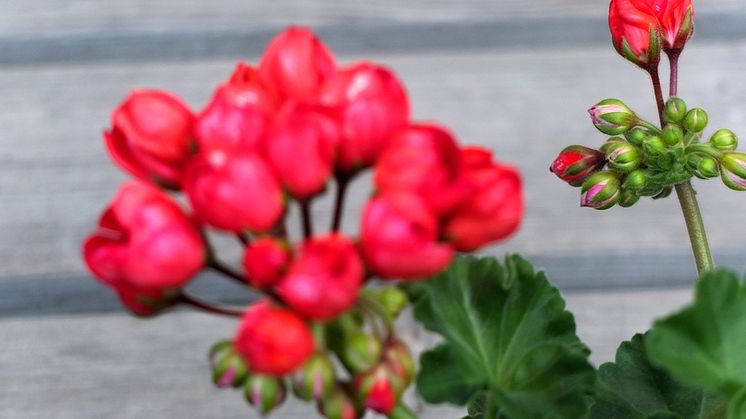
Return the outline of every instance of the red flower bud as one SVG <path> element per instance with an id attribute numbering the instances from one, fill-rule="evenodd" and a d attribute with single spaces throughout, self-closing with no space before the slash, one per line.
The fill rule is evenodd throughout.
<path id="1" fill-rule="evenodd" d="M 353 242 L 339 233 L 326 236 L 313 238 L 303 244 L 286 275 L 277 286 L 277 291 L 283 301 L 303 316 L 317 320 L 329 320 L 339 315 L 355 303 L 363 279 L 363 265 Z"/>
<path id="2" fill-rule="evenodd" d="M 376 166 L 375 177 L 375 185 L 384 192 L 399 191 L 413 192 L 421 196 L 425 203 L 438 215 L 445 215 L 464 202 L 471 192 L 470 185 L 465 175 L 458 147 L 452 135 L 443 128 L 434 125 L 416 124 L 399 131 L 390 141 Z"/>
<path id="3" fill-rule="evenodd" d="M 316 95 L 321 84 L 334 73 L 335 69 L 334 59 L 331 53 L 321 41 L 307 28 L 295 26 L 291 26 L 273 39 L 268 46 L 259 65 L 259 77 L 264 84 L 272 89 L 279 98 L 283 99 L 300 100 L 307 99 Z"/>
<path id="4" fill-rule="evenodd" d="M 249 151 L 258 150 L 276 106 L 273 97 L 256 81 L 237 81 L 220 86 L 211 101 L 198 117 L 195 126 L 195 132 L 200 152 L 205 152 L 218 149 L 229 152 L 236 149 L 243 151 Z"/>
<path id="5" fill-rule="evenodd" d="M 691 0 L 654 0 L 654 8 L 660 24 L 664 50 L 679 51 L 683 49 L 686 43 L 692 36 L 694 29 L 694 9 Z"/>
<path id="6" fill-rule="evenodd" d="M 553 162 L 550 167 L 550 171 L 566 182 L 573 186 L 581 186 L 584 180 L 592 173 L 598 170 L 604 166 L 606 157 L 601 151 L 578 145 L 573 145 L 565 148 Z"/>
<path id="7" fill-rule="evenodd" d="M 656 7 L 653 3 L 661 0 L 611 0 L 609 14 L 609 25 L 614 46 L 619 53 L 628 60 L 645 69 L 656 68 L 660 58 L 660 26 L 656 13 Z"/>
<path id="8" fill-rule="evenodd" d="M 141 182 L 131 181 L 123 185 L 99 221 L 98 229 L 87 238 L 83 246 L 84 259 L 91 272 L 103 282 L 118 289 L 126 304 L 139 294 L 139 290 L 157 290 L 181 287 L 203 267 L 206 250 L 199 231 L 193 221 L 166 194 L 155 187 Z"/>
<path id="9" fill-rule="evenodd" d="M 356 375 L 354 381 L 354 387 L 358 398 L 364 407 L 373 410 L 382 414 L 389 414 L 395 407 L 405 387 L 402 381 L 391 369 L 387 364 L 381 363 L 372 369 L 363 373 Z"/>
<path id="10" fill-rule="evenodd" d="M 387 69 L 368 62 L 361 62 L 338 72 L 323 85 L 320 95 L 320 103 L 335 110 L 341 123 L 342 135 L 339 151 L 337 166 L 344 171 L 351 172 L 374 164 L 390 138 L 401 128 L 407 124 L 409 117 L 409 103 L 403 86 L 394 73 Z"/>
<path id="11" fill-rule="evenodd" d="M 273 307 L 266 299 L 253 304 L 246 312 L 243 317 L 235 341 L 235 346 L 248 363 L 252 372 L 280 376 L 290 373 L 307 361 L 314 351 L 314 343 L 312 333 L 302 319 L 292 312 L 286 309 Z"/>
<path id="12" fill-rule="evenodd" d="M 174 187 L 180 184 L 185 162 L 189 155 L 192 138 L 192 126 L 194 118 L 190 110 L 180 99 L 169 93 L 157 90 L 134 90 L 112 115 L 112 129 L 104 134 L 108 151 L 115 162 L 133 175 L 146 180 L 154 180 Z"/>
<path id="13" fill-rule="evenodd" d="M 163 289 L 140 289 L 123 284 L 117 284 L 114 288 L 123 306 L 132 314 L 139 317 L 146 317 L 153 316 L 165 309 L 177 303 L 178 298 L 178 293 L 171 290 Z"/>
<path id="14" fill-rule="evenodd" d="M 280 279 L 284 273 L 291 260 L 291 255 L 286 245 L 271 237 L 264 237 L 255 241 L 248 245 L 244 253 L 243 260 L 243 265 L 246 272 L 248 282 L 253 286 L 257 288 L 268 288 L 275 285 Z"/>
<path id="15" fill-rule="evenodd" d="M 371 270 L 384 279 L 389 278 L 416 279 L 435 274 L 446 268 L 452 259 L 453 249 L 447 244 L 438 243 L 439 233 L 438 220 L 417 195 L 404 193 L 386 193 L 370 200 L 363 211 L 361 233 L 362 251 L 367 264 Z"/>
<path id="16" fill-rule="evenodd" d="M 395 339 L 390 339 L 385 345 L 383 349 L 383 360 L 391 369 L 403 382 L 405 387 L 409 385 L 414 377 L 415 371 L 415 361 L 409 349 L 402 341 Z"/>
<path id="17" fill-rule="evenodd" d="M 283 214 L 284 202 L 281 188 L 269 165 L 256 153 L 237 153 L 229 154 L 223 151 L 216 150 L 200 154 L 190 165 L 185 176 L 184 187 L 193 208 L 198 218 L 219 229 L 237 232 L 244 230 L 259 232 L 266 231 L 272 228 Z"/>
<path id="18" fill-rule="evenodd" d="M 306 199 L 324 190 L 326 183 L 333 171 L 335 150 L 339 141 L 339 131 L 337 123 L 317 107 L 289 105 L 284 108 L 278 116 L 266 142 L 266 149 L 267 155 L 279 178 L 293 196 L 299 199 Z"/>
<path id="19" fill-rule="evenodd" d="M 484 245 L 505 238 L 516 230 L 521 220 L 523 211 L 523 201 L 520 176 L 515 168 L 492 162 L 490 151 L 475 147 L 462 149 L 467 175 L 476 189 L 466 202 L 445 222 L 444 234 L 456 249 L 462 251 L 472 251 Z"/>

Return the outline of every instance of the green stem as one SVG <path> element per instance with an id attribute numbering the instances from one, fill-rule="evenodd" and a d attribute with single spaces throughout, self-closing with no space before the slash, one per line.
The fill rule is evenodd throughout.
<path id="1" fill-rule="evenodd" d="M 705 271 L 712 270 L 714 266 L 708 242 L 704 225 L 696 197 L 696 193 L 689 181 L 675 185 L 676 191 L 686 224 L 698 272 L 701 274 Z"/>
<path id="2" fill-rule="evenodd" d="M 394 409 L 390 414 L 389 412 L 388 418 L 393 419 L 417 419 L 418 417 L 414 412 L 402 403 L 398 403 Z"/>
<path id="3" fill-rule="evenodd" d="M 660 134 L 662 133 L 661 129 L 656 126 L 653 124 L 647 121 L 641 119 L 638 121 L 638 125 L 643 127 L 651 131 L 656 134 Z"/>
<path id="4" fill-rule="evenodd" d="M 495 400 L 494 394 L 489 394 L 487 397 L 485 409 L 485 413 L 484 417 L 487 419 L 497 419 L 499 412 L 499 407 Z"/>

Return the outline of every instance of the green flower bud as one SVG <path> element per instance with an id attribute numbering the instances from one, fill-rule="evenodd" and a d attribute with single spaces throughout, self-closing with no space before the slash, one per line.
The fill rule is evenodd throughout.
<path id="1" fill-rule="evenodd" d="M 640 151 L 633 145 L 625 141 L 626 142 L 618 142 L 609 146 L 607 149 L 607 155 L 608 165 L 613 168 L 623 172 L 628 172 L 633 170 L 640 164 L 641 158 Z"/>
<path id="2" fill-rule="evenodd" d="M 677 125 L 673 124 L 669 124 L 664 127 L 662 132 L 661 137 L 665 143 L 669 146 L 673 146 L 682 142 L 684 138 L 684 133 L 682 129 Z"/>
<path id="3" fill-rule="evenodd" d="M 331 392 L 317 405 L 319 411 L 326 419 L 355 419 L 361 417 L 361 410 L 347 393 L 339 386 L 333 388 Z"/>
<path id="4" fill-rule="evenodd" d="M 617 99 L 605 99 L 589 109 L 588 111 L 592 119 L 593 124 L 600 131 L 608 135 L 618 135 L 626 132 L 637 124 L 639 120 L 635 113 L 621 101 Z"/>
<path id="5" fill-rule="evenodd" d="M 664 112 L 664 121 L 668 123 L 679 123 L 685 118 L 687 111 L 686 105 L 685 101 L 677 97 L 672 97 L 668 99 L 665 105 Z"/>
<path id="6" fill-rule="evenodd" d="M 304 400 L 309 401 L 313 399 L 319 400 L 328 394 L 335 382 L 336 377 L 334 367 L 329 357 L 325 354 L 316 354 L 310 358 L 307 362 L 294 373 L 292 379 L 292 388 L 295 395 Z"/>
<path id="7" fill-rule="evenodd" d="M 643 143 L 643 152 L 646 157 L 654 157 L 658 156 L 662 154 L 666 151 L 666 145 L 664 141 L 658 136 L 649 136 Z"/>
<path id="8" fill-rule="evenodd" d="M 386 312 L 391 318 L 396 318 L 406 306 L 409 302 L 409 300 L 406 293 L 396 287 L 386 287 L 379 289 L 370 289 L 370 288 L 363 290 L 364 294 L 377 302 Z"/>
<path id="9" fill-rule="evenodd" d="M 662 199 L 667 197 L 672 193 L 673 187 L 671 186 L 666 186 L 662 188 L 662 189 L 659 193 L 654 196 L 653 195 L 653 199 Z"/>
<path id="10" fill-rule="evenodd" d="M 402 379 L 405 387 L 409 385 L 414 377 L 415 369 L 415 361 L 408 347 L 400 340 L 392 338 L 384 346 L 382 359 L 391 369 L 394 373 Z"/>
<path id="11" fill-rule="evenodd" d="M 236 387 L 240 387 L 244 382 L 248 374 L 248 370 L 245 363 L 234 347 L 233 342 L 227 340 L 221 341 L 212 346 L 209 355 L 212 372 L 213 381 L 217 387 L 223 388 L 231 386 Z"/>
<path id="12" fill-rule="evenodd" d="M 627 141 L 634 145 L 638 147 L 642 146 L 644 140 L 652 134 L 647 130 L 643 128 L 638 127 L 632 129 L 625 133 L 625 137 Z"/>
<path id="13" fill-rule="evenodd" d="M 620 198 L 618 204 L 622 207 L 630 207 L 639 201 L 640 197 L 633 192 L 628 190 L 622 189 L 620 194 Z"/>
<path id="14" fill-rule="evenodd" d="M 597 172 L 590 176 L 583 184 L 581 190 L 581 207 L 588 207 L 598 209 L 608 209 L 615 205 L 619 199 L 621 186 L 619 177 L 616 172 L 609 170 Z"/>
<path id="15" fill-rule="evenodd" d="M 262 415 L 266 415 L 274 409 L 282 404 L 286 397 L 286 390 L 284 382 L 279 378 L 267 375 L 257 374 L 251 374 L 246 381 L 244 388 L 244 395 L 247 401 L 253 406 L 259 410 Z"/>
<path id="16" fill-rule="evenodd" d="M 688 131 L 696 133 L 703 131 L 706 127 L 708 122 L 708 115 L 703 109 L 699 108 L 695 108 L 686 113 L 684 121 L 684 126 Z"/>
<path id="17" fill-rule="evenodd" d="M 627 190 L 634 191 L 640 191 L 646 186 L 648 182 L 649 174 L 646 170 L 640 169 L 636 169 L 631 172 L 626 176 L 622 186 L 622 188 Z"/>
<path id="18" fill-rule="evenodd" d="M 720 129 L 713 134 L 710 139 L 709 142 L 710 145 L 715 148 L 722 151 L 733 151 L 736 149 L 738 142 L 736 135 L 730 130 L 726 129 Z"/>
<path id="19" fill-rule="evenodd" d="M 721 161 L 721 177 L 725 185 L 730 188 L 737 191 L 746 191 L 746 153 L 728 152 L 723 154 Z"/>
<path id="20" fill-rule="evenodd" d="M 342 362 L 350 369 L 354 371 L 363 371 L 370 368 L 379 361 L 382 350 L 382 344 L 375 336 L 360 332 L 354 332 L 346 335 L 339 354 Z"/>
<path id="21" fill-rule="evenodd" d="M 719 174 L 719 165 L 716 159 L 708 156 L 697 153 L 687 155 L 687 167 L 693 175 L 701 179 L 705 179 L 717 177 Z"/>
<path id="22" fill-rule="evenodd" d="M 619 137 L 611 137 L 598 149 L 604 154 L 608 154 L 608 149 L 613 146 L 620 143 L 625 144 L 628 142 L 623 138 Z M 605 161 L 605 156 L 602 156 L 604 157 L 604 158 L 600 160 Z"/>

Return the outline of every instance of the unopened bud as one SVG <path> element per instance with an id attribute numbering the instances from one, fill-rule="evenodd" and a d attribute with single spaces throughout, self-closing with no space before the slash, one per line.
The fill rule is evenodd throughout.
<path id="1" fill-rule="evenodd" d="M 639 191 L 643 189 L 647 185 L 649 177 L 650 176 L 648 172 L 642 169 L 637 169 L 627 174 L 621 188 L 632 191 Z"/>
<path id="2" fill-rule="evenodd" d="M 624 138 L 618 137 L 610 137 L 599 149 L 604 155 L 608 154 L 608 150 L 612 147 L 618 144 L 626 144 L 627 142 Z"/>
<path id="3" fill-rule="evenodd" d="M 664 112 L 664 121 L 668 123 L 679 123 L 684 120 L 687 112 L 687 109 L 685 101 L 677 97 L 672 97 L 668 99 L 665 105 Z"/>
<path id="4" fill-rule="evenodd" d="M 639 201 L 640 197 L 632 191 L 622 189 L 620 193 L 620 198 L 618 204 L 622 207 L 630 207 Z"/>
<path id="5" fill-rule="evenodd" d="M 736 135 L 730 130 L 726 129 L 720 129 L 713 134 L 710 139 L 709 142 L 710 145 L 715 148 L 722 151 L 732 151 L 736 149 L 738 142 Z"/>
<path id="6" fill-rule="evenodd" d="M 684 133 L 682 129 L 677 125 L 673 124 L 669 124 L 664 127 L 661 136 L 662 140 L 669 146 L 673 146 L 682 142 L 684 138 Z"/>
<path id="7" fill-rule="evenodd" d="M 227 340 L 216 343 L 211 349 L 209 355 L 212 371 L 213 381 L 217 387 L 223 388 L 231 386 L 236 388 L 242 386 L 248 374 L 248 370 L 245 363 L 234 347 L 233 342 Z"/>
<path id="8" fill-rule="evenodd" d="M 292 380 L 292 388 L 295 395 L 304 400 L 308 401 L 314 399 L 319 400 L 325 396 L 331 389 L 335 381 L 335 372 L 333 364 L 327 355 L 323 354 L 316 354 L 309 359 L 306 363 L 294 373 Z"/>
<path id="9" fill-rule="evenodd" d="M 286 395 L 285 385 L 282 379 L 272 376 L 257 374 L 251 374 L 246 381 L 244 388 L 244 394 L 247 401 L 253 406 L 259 410 L 262 415 L 266 415 L 284 402 Z"/>
<path id="10" fill-rule="evenodd" d="M 699 108 L 695 108 L 688 111 L 686 115 L 684 121 L 684 127 L 690 132 L 697 133 L 703 131 L 706 127 L 708 123 L 708 115 L 703 109 Z"/>
<path id="11" fill-rule="evenodd" d="M 593 172 L 601 168 L 605 163 L 605 154 L 597 150 L 578 145 L 573 145 L 565 148 L 553 162 L 550 167 L 550 171 L 566 182 L 573 186 L 580 186 L 585 178 L 586 178 Z"/>
<path id="12" fill-rule="evenodd" d="M 719 166 L 717 160 L 711 157 L 697 153 L 687 155 L 687 166 L 693 175 L 701 179 L 705 179 L 717 177 L 719 174 Z"/>
<path id="13" fill-rule="evenodd" d="M 649 136 L 643 143 L 643 152 L 647 158 L 647 156 L 654 157 L 658 156 L 662 154 L 666 151 L 666 145 L 664 141 L 658 136 Z"/>
<path id="14" fill-rule="evenodd" d="M 375 336 L 361 332 L 353 332 L 345 337 L 341 351 L 340 358 L 347 367 L 354 371 L 363 371 L 369 369 L 379 361 L 382 350 L 382 346 L 380 341 Z"/>
<path id="15" fill-rule="evenodd" d="M 409 300 L 406 293 L 394 286 L 390 286 L 378 289 L 368 288 L 362 291 L 364 295 L 372 299 L 381 306 L 389 317 L 396 319 L 409 302 Z"/>
<path id="16" fill-rule="evenodd" d="M 401 340 L 391 338 L 385 345 L 383 351 L 382 360 L 390 366 L 393 372 L 402 379 L 405 387 L 409 385 L 414 377 L 415 369 L 415 362 L 410 350 Z"/>
<path id="17" fill-rule="evenodd" d="M 359 401 L 364 407 L 383 414 L 389 414 L 395 407 L 405 387 L 402 381 L 391 369 L 386 363 L 380 363 L 370 370 L 357 374 L 354 379 L 354 387 L 356 396 Z"/>
<path id="18" fill-rule="evenodd" d="M 598 172 L 592 175 L 583 183 L 581 191 L 581 207 L 588 207 L 598 209 L 607 209 L 612 207 L 618 202 L 621 188 L 619 176 L 613 171 L 607 170 Z"/>
<path id="19" fill-rule="evenodd" d="M 588 111 L 595 127 L 600 131 L 608 135 L 617 135 L 622 134 L 638 124 L 639 120 L 635 113 L 621 101 L 617 99 L 606 99 L 591 107 Z"/>
<path id="20" fill-rule="evenodd" d="M 638 127 L 632 129 L 625 133 L 625 137 L 627 141 L 636 146 L 641 147 L 644 140 L 652 134 L 649 131 L 643 128 Z"/>
<path id="21" fill-rule="evenodd" d="M 331 390 L 331 391 L 318 405 L 319 412 L 327 419 L 358 419 L 361 415 L 360 409 L 358 408 L 353 400 L 341 387 L 337 386 Z"/>
<path id="22" fill-rule="evenodd" d="M 721 177 L 725 185 L 730 188 L 737 191 L 746 191 L 746 153 L 728 152 L 722 155 L 721 162 Z"/>
<path id="23" fill-rule="evenodd" d="M 623 172 L 628 172 L 634 170 L 639 165 L 641 158 L 639 150 L 633 145 L 627 142 L 620 142 L 612 145 L 607 148 L 608 165 L 613 168 Z"/>

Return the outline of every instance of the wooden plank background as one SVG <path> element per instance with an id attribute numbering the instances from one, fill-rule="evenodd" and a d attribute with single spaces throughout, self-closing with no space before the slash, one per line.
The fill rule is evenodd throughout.
<path id="1" fill-rule="evenodd" d="M 268 38 L 290 23 L 311 25 L 336 52 L 341 63 L 367 58 L 387 64 L 399 73 L 408 88 L 417 119 L 437 120 L 451 127 L 463 143 L 486 144 L 502 160 L 512 162 L 522 170 L 527 206 L 523 229 L 509 242 L 486 250 L 484 254 L 525 253 L 567 292 L 570 308 L 576 310 L 579 330 L 594 351 L 594 362 L 610 360 L 617 343 L 690 298 L 686 286 L 695 273 L 676 199 L 642 202 L 633 208 L 601 212 L 578 208 L 578 193 L 546 172 L 554 155 L 569 142 L 597 146 L 604 140 L 589 123 L 585 109 L 604 97 L 619 97 L 652 120 L 655 112 L 645 75 L 618 57 L 610 47 L 605 21 L 607 1 L 547 0 L 396 1 L 224 0 L 209 1 L 139 0 L 108 2 L 92 0 L 0 1 L 0 321 L 0 376 L 6 379 L 0 389 L 0 418 L 213 418 L 254 417 L 237 395 L 212 390 L 206 379 L 205 349 L 215 340 L 232 334 L 234 322 L 181 311 L 145 323 L 121 314 L 113 297 L 89 278 L 79 259 L 79 244 L 125 176 L 108 160 L 100 138 L 111 111 L 133 87 L 162 87 L 180 94 L 198 111 L 239 59 L 256 62 Z M 712 131 L 723 126 L 746 134 L 746 84 L 742 83 L 746 62 L 746 17 L 742 0 L 698 0 L 697 33 L 682 59 L 680 93 L 689 103 L 709 110 Z M 731 192 L 717 181 L 696 182 L 717 263 L 743 271 L 746 266 L 746 225 L 742 221 L 746 195 Z M 237 303 L 235 288 L 215 285 L 214 277 L 204 276 L 192 288 L 214 299 Z M 345 229 L 353 234 L 367 192 L 362 178 L 351 201 Z M 230 239 L 217 237 L 222 254 L 233 264 L 240 251 Z M 420 348 L 432 342 L 405 319 L 402 328 Z M 423 418 L 455 417 L 453 410 L 421 410 Z M 329 199 L 315 205 L 314 215 L 327 224 Z M 298 404 L 291 404 L 280 417 L 306 417 Z"/>

